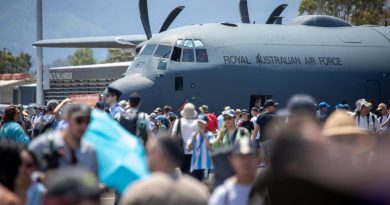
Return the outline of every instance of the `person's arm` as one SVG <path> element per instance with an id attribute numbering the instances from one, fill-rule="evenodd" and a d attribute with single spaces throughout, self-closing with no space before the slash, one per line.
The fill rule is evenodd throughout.
<path id="1" fill-rule="evenodd" d="M 213 136 L 210 136 L 206 133 L 202 134 L 202 135 L 204 139 L 204 141 L 206 144 L 207 149 L 210 150 L 212 149 L 212 144 L 210 142 L 210 138 Z"/>
<path id="2" fill-rule="evenodd" d="M 251 139 L 254 141 L 256 140 L 257 134 L 259 132 L 260 128 L 260 126 L 256 123 L 254 127 L 254 130 L 253 130 Z"/>
<path id="3" fill-rule="evenodd" d="M 187 149 L 187 151 L 192 151 L 193 147 L 193 144 L 196 139 L 198 133 L 196 132 L 195 132 L 192 137 L 192 138 L 189 143 Z"/>
<path id="4" fill-rule="evenodd" d="M 65 98 L 67 99 L 64 99 L 61 103 L 57 105 L 53 112 L 56 118 L 56 119 L 60 118 L 60 112 L 63 107 L 68 103 L 72 101 L 70 98 Z"/>
<path id="5" fill-rule="evenodd" d="M 29 137 L 27 136 L 23 129 L 19 124 L 15 124 L 14 128 L 13 126 L 15 140 L 18 142 L 21 142 L 25 144 L 28 144 L 30 141 Z"/>

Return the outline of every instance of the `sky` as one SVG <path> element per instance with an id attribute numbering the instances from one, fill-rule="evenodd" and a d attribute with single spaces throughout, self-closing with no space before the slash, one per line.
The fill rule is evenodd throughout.
<path id="1" fill-rule="evenodd" d="M 43 0 L 43 39 L 115 35 L 120 35 L 143 34 L 144 32 L 139 18 L 138 5 L 138 0 L 59 0 Z M 240 22 L 238 6 L 239 0 L 148 0 L 150 21 L 152 32 L 157 32 L 170 11 L 177 6 L 182 5 L 187 6 L 170 27 L 171 28 L 200 23 L 231 22 Z M 5 48 L 14 53 L 19 53 L 23 51 L 30 53 L 33 57 L 33 63 L 35 68 L 35 50 L 31 44 L 35 41 L 35 0 L 0 0 L 0 48 Z M 298 15 L 298 9 L 300 0 L 248 0 L 250 18 L 257 23 L 264 23 L 274 8 L 283 3 L 288 3 L 289 5 L 282 15 L 285 17 L 284 23 L 290 22 L 294 17 Z M 54 48 L 44 48 L 44 64 L 49 64 L 56 59 L 64 59 L 69 55 L 73 53 L 74 49 Z M 106 56 L 106 49 L 94 49 L 95 58 L 102 61 Z"/>

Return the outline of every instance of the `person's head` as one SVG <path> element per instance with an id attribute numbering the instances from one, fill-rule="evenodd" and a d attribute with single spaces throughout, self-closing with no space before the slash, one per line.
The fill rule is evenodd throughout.
<path id="1" fill-rule="evenodd" d="M 181 117 L 185 118 L 186 119 L 195 119 L 198 113 L 196 112 L 195 107 L 192 103 L 186 103 L 183 108 L 183 109 L 180 113 Z"/>
<path id="2" fill-rule="evenodd" d="M 349 104 L 343 104 L 344 108 L 344 110 L 349 111 L 351 110 Z"/>
<path id="3" fill-rule="evenodd" d="M 169 115 L 169 119 L 172 123 L 173 122 L 177 119 L 177 115 L 173 112 L 170 112 Z"/>
<path id="4" fill-rule="evenodd" d="M 57 100 L 49 100 L 46 105 L 46 113 L 51 114 L 52 114 L 55 109 L 58 105 L 59 104 Z"/>
<path id="5" fill-rule="evenodd" d="M 387 115 L 388 113 L 388 109 L 385 103 L 380 103 L 378 106 L 377 111 L 381 113 L 383 115 Z"/>
<path id="6" fill-rule="evenodd" d="M 151 121 L 155 121 L 156 115 L 155 113 L 151 113 L 149 116 L 149 118 Z"/>
<path id="7" fill-rule="evenodd" d="M 111 88 L 107 88 L 107 92 L 105 94 L 105 100 L 106 104 L 111 105 L 118 101 L 119 97 L 120 99 L 121 93 L 121 92 L 115 89 Z"/>
<path id="8" fill-rule="evenodd" d="M 356 101 L 356 107 L 355 112 L 357 112 L 362 116 L 367 116 L 370 112 L 372 105 L 373 104 L 369 102 L 364 99 L 359 99 L 361 100 Z"/>
<path id="9" fill-rule="evenodd" d="M 41 106 L 37 105 L 36 104 L 33 108 L 36 115 L 37 113 L 37 115 L 43 111 Z"/>
<path id="10" fill-rule="evenodd" d="M 263 107 L 269 112 L 275 112 L 279 103 L 275 102 L 271 99 L 270 99 L 265 102 Z"/>
<path id="11" fill-rule="evenodd" d="M 163 114 L 162 109 L 159 107 L 157 107 L 153 112 L 158 116 Z"/>
<path id="12" fill-rule="evenodd" d="M 128 105 L 128 102 L 124 100 L 122 100 L 118 103 L 121 108 L 126 109 Z"/>
<path id="13" fill-rule="evenodd" d="M 321 102 L 318 106 L 320 110 L 320 112 L 327 112 L 330 107 L 330 105 L 329 104 L 325 102 Z"/>
<path id="14" fill-rule="evenodd" d="M 162 115 L 160 115 L 156 117 L 156 125 L 160 125 L 163 124 L 164 118 L 166 118 Z"/>
<path id="15" fill-rule="evenodd" d="M 345 110 L 344 105 L 345 104 L 338 104 L 335 106 L 335 110 Z"/>
<path id="16" fill-rule="evenodd" d="M 252 107 L 251 111 L 251 115 L 253 116 L 257 116 L 259 113 L 259 109 L 256 107 Z"/>
<path id="17" fill-rule="evenodd" d="M 103 102 L 102 101 L 98 101 L 95 105 L 95 109 L 103 111 L 105 110 L 105 106 Z"/>
<path id="18" fill-rule="evenodd" d="M 233 128 L 235 127 L 235 123 L 234 119 L 235 117 L 235 113 L 233 109 L 228 109 L 230 110 L 226 110 L 222 113 L 225 125 L 228 128 Z"/>
<path id="19" fill-rule="evenodd" d="M 14 105 L 9 105 L 11 106 L 7 106 L 4 112 L 4 116 L 3 119 L 4 123 L 15 121 L 19 118 L 20 112 L 18 108 Z"/>
<path id="20" fill-rule="evenodd" d="M 137 93 L 133 92 L 135 93 L 131 93 L 129 96 L 128 103 L 129 101 L 129 106 L 132 108 L 139 108 L 141 104 L 141 96 Z"/>
<path id="21" fill-rule="evenodd" d="M 249 113 L 246 109 L 242 109 L 244 110 L 241 110 L 241 118 L 245 121 L 247 121 L 249 118 Z"/>
<path id="22" fill-rule="evenodd" d="M 98 181 L 94 175 L 94 174 L 87 171 L 78 167 L 72 167 L 70 168 L 65 168 L 50 172 L 48 174 L 44 181 L 45 187 L 47 188 L 47 192 L 44 201 L 45 205 L 100 205 L 100 193 L 98 185 Z"/>
<path id="23" fill-rule="evenodd" d="M 87 105 L 75 103 L 76 104 L 69 104 L 64 107 L 64 118 L 68 123 L 68 127 L 66 131 L 74 140 L 79 141 L 80 141 L 87 128 L 90 121 L 90 115 L 91 111 L 89 107 Z"/>
<path id="24" fill-rule="evenodd" d="M 203 106 L 199 107 L 199 109 L 201 112 L 202 113 L 207 114 L 209 111 L 209 109 L 207 105 L 201 105 Z"/>
<path id="25" fill-rule="evenodd" d="M 169 115 L 169 114 L 172 110 L 172 107 L 168 105 L 165 105 L 163 109 L 164 110 L 164 114 Z"/>
<path id="26" fill-rule="evenodd" d="M 323 130 L 323 135 L 327 140 L 328 146 L 330 153 L 339 157 L 346 157 L 354 155 L 358 155 L 372 150 L 375 145 L 375 138 L 369 136 L 367 132 L 363 129 L 359 128 L 355 125 L 355 121 L 347 112 L 338 110 L 333 113 L 327 120 L 324 125 Z"/>
<path id="27" fill-rule="evenodd" d="M 241 115 L 241 110 L 240 109 L 236 109 L 235 112 L 235 117 L 236 119 L 240 119 Z"/>
<path id="28" fill-rule="evenodd" d="M 208 119 L 207 115 L 203 114 L 199 114 L 201 115 L 198 115 L 197 119 L 197 123 L 200 130 L 205 130 L 208 123 Z"/>
<path id="29" fill-rule="evenodd" d="M 257 169 L 259 158 L 260 157 L 255 145 L 251 140 L 249 137 L 243 137 L 235 143 L 232 149 L 232 152 L 229 158 L 230 164 L 231 162 L 232 167 L 235 172 L 235 176 L 239 178 L 246 178 L 244 179 L 252 178 L 252 181 L 257 173 Z"/>
<path id="30" fill-rule="evenodd" d="M 176 139 L 168 135 L 163 135 L 152 139 L 148 140 L 146 148 L 148 159 L 149 167 L 152 172 L 164 172 L 169 173 L 173 172 L 176 167 L 180 166 L 182 159 L 182 153 L 180 153 L 180 146 Z"/>
<path id="31" fill-rule="evenodd" d="M 295 95 L 294 95 L 288 100 L 286 108 L 290 113 L 290 115 L 306 115 L 315 116 L 316 114 L 317 105 L 315 100 L 312 96 L 305 94 L 297 94 Z"/>
<path id="32" fill-rule="evenodd" d="M 20 156 L 21 160 L 21 164 L 19 168 L 19 176 L 23 176 L 25 178 L 30 178 L 32 173 L 37 170 L 38 170 L 38 165 L 39 167 L 38 161 L 35 155 L 32 151 L 25 149 L 21 151 Z"/>
<path id="33" fill-rule="evenodd" d="M 14 190 L 15 181 L 16 177 L 18 174 L 18 170 L 21 163 L 20 154 L 19 148 L 14 144 L 8 143 L 4 141 L 0 143 L 0 184 L 4 186 L 8 189 L 12 191 Z"/>

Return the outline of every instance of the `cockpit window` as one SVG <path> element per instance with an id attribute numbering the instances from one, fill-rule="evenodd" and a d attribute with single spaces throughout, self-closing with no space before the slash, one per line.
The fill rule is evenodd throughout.
<path id="1" fill-rule="evenodd" d="M 194 49 L 183 49 L 182 62 L 194 62 Z"/>
<path id="2" fill-rule="evenodd" d="M 157 45 L 155 44 L 147 44 L 143 49 L 140 54 L 141 55 L 152 55 Z"/>
<path id="3" fill-rule="evenodd" d="M 154 54 L 155 57 L 168 58 L 166 59 L 170 58 L 171 53 L 172 49 L 172 47 L 170 46 L 162 45 L 158 45 L 158 46 Z"/>
<path id="4" fill-rule="evenodd" d="M 192 47 L 194 47 L 193 44 L 193 40 L 191 39 L 185 39 L 184 43 L 184 47 L 194 48 Z"/>
<path id="5" fill-rule="evenodd" d="M 198 39 L 194 39 L 193 43 L 194 41 L 194 46 L 197 47 L 205 47 L 202 41 Z"/>
<path id="6" fill-rule="evenodd" d="M 195 49 L 196 59 L 197 62 L 203 63 L 208 62 L 208 58 L 207 51 L 206 49 Z"/>
<path id="7" fill-rule="evenodd" d="M 176 46 L 183 46 L 183 39 L 178 39 L 176 42 Z"/>

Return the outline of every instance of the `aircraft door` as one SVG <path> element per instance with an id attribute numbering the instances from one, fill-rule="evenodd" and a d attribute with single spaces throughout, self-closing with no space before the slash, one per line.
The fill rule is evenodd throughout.
<path id="1" fill-rule="evenodd" d="M 367 80 L 366 83 L 365 96 L 366 100 L 373 102 L 375 104 L 381 103 L 380 102 L 381 98 L 380 93 L 380 82 L 377 80 Z"/>
<path id="2" fill-rule="evenodd" d="M 250 108 L 257 106 L 255 107 L 260 107 L 264 105 L 265 101 L 269 99 L 272 99 L 272 95 L 251 95 L 250 98 L 250 102 L 249 109 L 252 109 Z"/>

